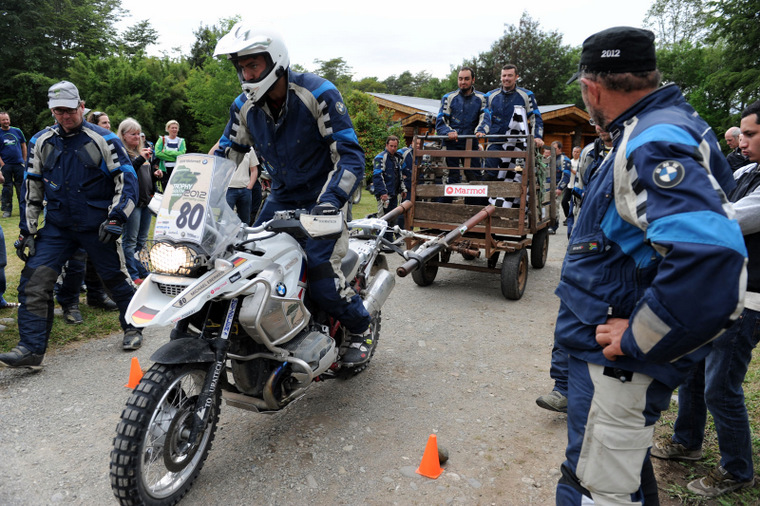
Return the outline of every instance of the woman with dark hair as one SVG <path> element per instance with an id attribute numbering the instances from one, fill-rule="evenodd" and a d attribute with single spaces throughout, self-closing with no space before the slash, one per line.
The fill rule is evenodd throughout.
<path id="1" fill-rule="evenodd" d="M 110 130 L 111 126 L 109 117 L 105 112 L 97 111 L 91 111 L 87 116 L 86 120 L 90 123 L 94 124 L 103 128 Z"/>

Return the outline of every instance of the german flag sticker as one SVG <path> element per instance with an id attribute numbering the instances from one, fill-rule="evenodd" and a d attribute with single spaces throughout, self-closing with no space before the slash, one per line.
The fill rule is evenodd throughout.
<path id="1" fill-rule="evenodd" d="M 132 314 L 132 318 L 134 322 L 140 324 L 149 323 L 155 316 L 158 312 L 158 310 L 151 309 L 146 306 L 142 306 L 141 308 L 136 311 Z"/>

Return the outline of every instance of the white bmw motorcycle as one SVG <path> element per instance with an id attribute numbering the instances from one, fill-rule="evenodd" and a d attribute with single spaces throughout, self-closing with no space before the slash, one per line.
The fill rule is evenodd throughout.
<path id="1" fill-rule="evenodd" d="M 228 405 L 263 413 L 279 411 L 303 395 L 313 382 L 333 378 L 347 378 L 363 370 L 368 363 L 351 369 L 341 365 L 341 346 L 348 333 L 341 324 L 309 304 L 306 259 L 297 237 L 337 237 L 344 227 L 343 216 L 315 216 L 299 210 L 277 213 L 272 220 L 257 227 L 245 227 L 226 203 L 225 192 L 236 167 L 233 162 L 205 155 L 185 155 L 179 158 L 161 202 L 151 206 L 158 209 L 153 241 L 140 254 L 151 273 L 139 287 L 128 308 L 127 318 L 138 327 L 174 325 L 170 340 L 151 356 L 153 363 L 133 391 L 121 416 L 111 455 L 110 474 L 112 489 L 121 504 L 173 505 L 185 495 L 200 472 L 214 438 L 222 397 Z M 383 219 L 360 219 L 349 222 L 349 250 L 341 265 L 344 274 L 372 317 L 373 347 L 379 339 L 381 308 L 396 283 L 381 252 L 388 219 L 404 211 L 399 207 Z"/>

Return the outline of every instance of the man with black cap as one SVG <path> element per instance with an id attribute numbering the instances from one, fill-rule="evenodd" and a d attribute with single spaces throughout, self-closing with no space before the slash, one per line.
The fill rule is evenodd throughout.
<path id="1" fill-rule="evenodd" d="M 49 107 L 57 123 L 35 134 L 29 142 L 29 154 L 20 214 L 20 235 L 15 244 L 18 255 L 26 264 L 21 274 L 18 291 L 19 302 L 18 319 L 20 342 L 12 351 L 0 355 L 0 367 L 18 367 L 40 369 L 51 331 L 53 316 L 53 288 L 62 266 L 79 248 L 83 248 L 92 260 L 98 273 L 111 292 L 120 312 L 119 320 L 124 331 L 123 349 L 137 349 L 141 343 L 141 330 L 126 324 L 124 316 L 134 291 L 122 269 L 116 241 L 122 233 L 124 224 L 135 207 L 137 188 L 136 174 L 119 138 L 109 131 L 84 121 L 84 104 L 75 85 L 66 80 L 49 87 Z M 45 226 L 39 229 L 38 220 L 45 210 Z"/>
<path id="2" fill-rule="evenodd" d="M 710 342 L 740 313 L 746 277 L 746 247 L 726 194 L 735 185 L 714 133 L 686 102 L 675 84 L 659 88 L 660 74 L 656 67 L 654 36 L 649 30 L 618 26 L 597 33 L 584 41 L 579 70 L 569 82 L 579 79 L 584 102 L 594 122 L 611 134 L 613 146 L 586 190 L 582 212 L 576 221 L 556 293 L 561 300 L 555 333 L 556 344 L 568 354 L 568 444 L 557 490 L 557 505 L 581 505 L 586 495 L 599 504 L 657 504 L 657 491 L 649 457 L 654 425 L 669 404 L 673 389 L 683 381 L 690 369 L 710 352 Z"/>

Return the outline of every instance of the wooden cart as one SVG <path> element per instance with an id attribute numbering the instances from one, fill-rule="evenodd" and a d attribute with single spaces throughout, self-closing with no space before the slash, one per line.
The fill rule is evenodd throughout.
<path id="1" fill-rule="evenodd" d="M 507 299 L 516 300 L 522 298 L 527 282 L 529 249 L 531 266 L 541 268 L 546 264 L 549 242 L 549 227 L 556 222 L 556 164 L 554 155 L 546 169 L 538 164 L 533 136 L 521 136 L 528 148 L 524 151 L 487 150 L 475 136 L 459 136 L 466 141 L 464 150 L 446 150 L 441 147 L 447 136 L 421 136 L 414 139 L 423 141 L 421 149 L 415 149 L 412 179 L 408 184 L 412 206 L 405 212 L 406 245 L 410 258 L 418 259 L 410 270 L 414 281 L 421 286 L 431 285 L 440 267 L 491 273 L 500 272 L 502 293 Z M 482 161 L 488 158 L 513 158 L 522 161 L 513 170 L 521 181 L 477 181 Z M 463 158 L 461 183 L 449 185 L 440 182 L 447 170 L 458 168 L 446 166 L 446 159 Z M 462 231 L 463 225 L 481 212 L 489 197 L 494 207 L 473 227 Z M 472 262 L 483 251 L 488 266 L 476 265 Z M 485 142 L 504 144 L 505 137 L 487 136 Z M 439 200 L 454 193 L 472 195 L 465 197 L 454 197 L 449 201 Z M 445 235 L 457 237 L 441 247 L 440 243 Z M 453 251 L 461 255 L 462 262 L 454 263 Z M 514 207 L 502 207 L 506 201 Z M 430 244 L 438 244 L 433 253 Z"/>

